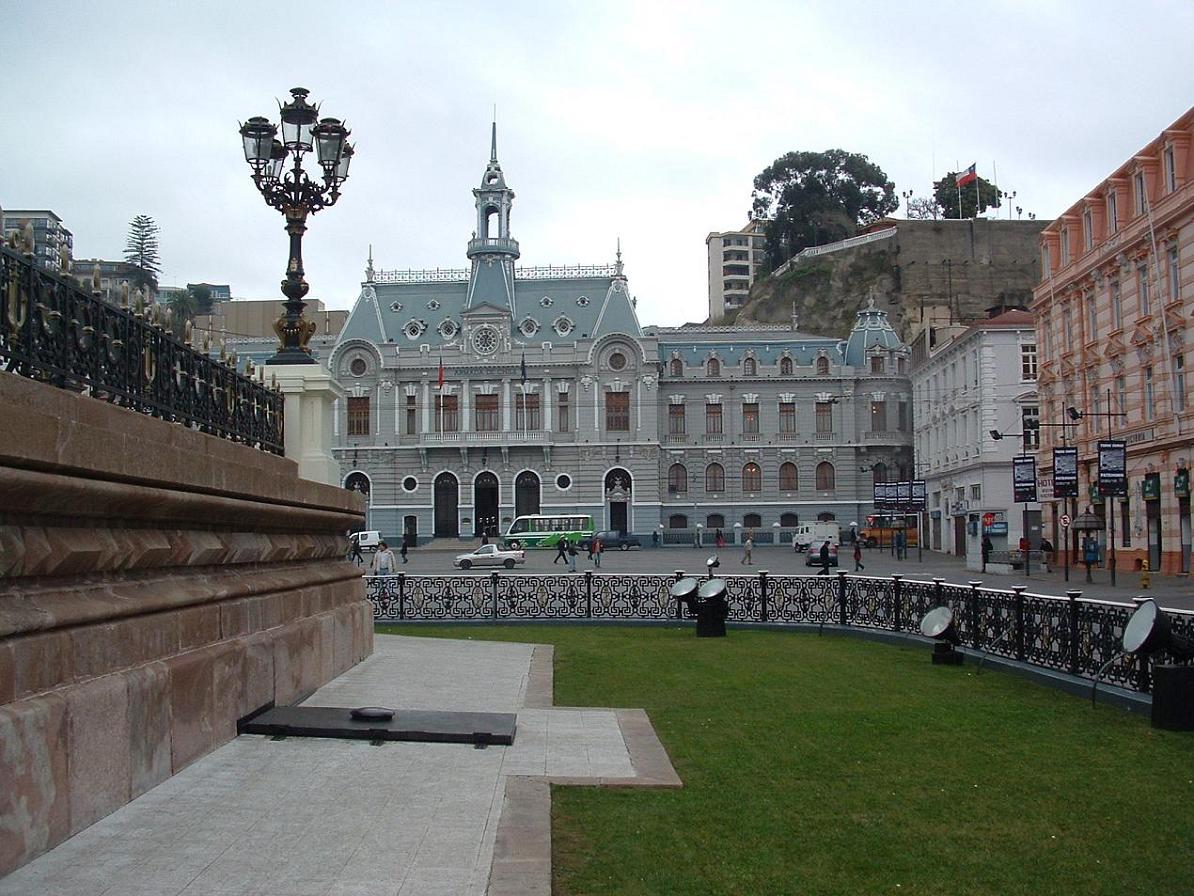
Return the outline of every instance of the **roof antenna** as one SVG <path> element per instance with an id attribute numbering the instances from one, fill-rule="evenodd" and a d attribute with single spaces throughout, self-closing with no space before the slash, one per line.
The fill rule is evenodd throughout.
<path id="1" fill-rule="evenodd" d="M 492 137 L 491 140 L 491 161 L 497 162 L 496 139 L 496 104 L 495 102 L 493 110 Z"/>

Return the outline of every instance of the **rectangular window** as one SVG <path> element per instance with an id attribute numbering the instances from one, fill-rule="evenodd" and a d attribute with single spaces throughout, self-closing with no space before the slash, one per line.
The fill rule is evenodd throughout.
<path id="1" fill-rule="evenodd" d="M 782 433 L 796 433 L 796 406 L 794 402 L 779 402 L 779 431 Z"/>
<path id="2" fill-rule="evenodd" d="M 886 401 L 871 401 L 870 428 L 872 432 L 887 432 L 887 422 Z"/>
<path id="3" fill-rule="evenodd" d="M 1045 354 L 1051 357 L 1053 354 L 1053 340 L 1052 321 L 1050 316 L 1046 315 L 1043 320 L 1042 329 L 1044 337 L 1044 346 Z"/>
<path id="4" fill-rule="evenodd" d="M 1023 442 L 1025 450 L 1040 449 L 1040 433 L 1039 410 L 1036 406 L 1024 406 L 1022 410 L 1022 422 Z"/>
<path id="5" fill-rule="evenodd" d="M 1093 292 L 1087 292 L 1085 296 L 1086 318 L 1086 323 L 1087 331 L 1085 335 L 1085 341 L 1088 343 L 1094 341 L 1097 337 L 1098 332 L 1097 327 L 1097 310 L 1095 296 Z"/>
<path id="6" fill-rule="evenodd" d="M 477 395 L 475 400 L 476 432 L 495 432 L 499 430 L 500 422 L 498 399 L 498 395 Z"/>
<path id="7" fill-rule="evenodd" d="M 1147 209 L 1147 199 L 1145 183 L 1145 177 L 1143 172 L 1137 172 L 1133 177 L 1136 214 L 1140 215 L 1145 213 Z"/>
<path id="8" fill-rule="evenodd" d="M 1082 215 L 1084 242 L 1084 249 L 1088 251 L 1094 247 L 1094 241 L 1093 220 L 1091 211 L 1087 208 Z"/>
<path id="9" fill-rule="evenodd" d="M 1178 246 L 1171 246 L 1168 250 L 1167 256 L 1168 260 L 1168 275 L 1169 293 L 1168 298 L 1169 302 L 1176 302 L 1180 297 L 1180 270 Z"/>
<path id="10" fill-rule="evenodd" d="M 1072 314 L 1070 306 L 1066 305 L 1063 309 L 1062 316 L 1062 325 L 1066 351 L 1073 351 L 1073 325 Z"/>
<path id="11" fill-rule="evenodd" d="M 1122 313 L 1121 290 L 1120 283 L 1118 276 L 1110 280 L 1109 289 L 1109 293 L 1112 321 L 1112 329 L 1117 330 L 1122 329 Z"/>
<path id="12" fill-rule="evenodd" d="M 744 434 L 759 434 L 759 405 L 756 403 L 744 403 L 742 407 L 742 430 Z"/>
<path id="13" fill-rule="evenodd" d="M 1115 234 L 1118 230 L 1117 193 L 1113 190 L 1107 194 L 1107 226 L 1109 234 Z"/>
<path id="14" fill-rule="evenodd" d="M 1151 298 L 1149 288 L 1147 264 L 1141 264 L 1137 269 L 1139 305 L 1139 312 L 1142 317 L 1151 314 Z"/>
<path id="15" fill-rule="evenodd" d="M 1022 343 L 1020 347 L 1021 353 L 1021 367 L 1022 369 L 1021 378 L 1023 382 L 1034 381 L 1037 379 L 1037 352 L 1035 343 Z"/>
<path id="16" fill-rule="evenodd" d="M 1143 368 L 1145 409 L 1145 419 L 1150 421 L 1154 419 L 1155 413 L 1155 397 L 1153 367 L 1150 365 Z"/>
<path id="17" fill-rule="evenodd" d="M 516 398 L 515 413 L 515 426 L 520 431 L 538 431 L 541 427 L 540 398 L 539 394 L 517 394 Z"/>
<path id="18" fill-rule="evenodd" d="M 970 496 L 972 501 L 979 502 L 982 500 L 982 488 L 981 484 L 973 484 L 970 488 Z"/>
<path id="19" fill-rule="evenodd" d="M 606 396 L 606 431 L 625 432 L 630 431 L 630 392 L 608 392 Z"/>
<path id="20" fill-rule="evenodd" d="M 898 419 L 898 431 L 906 433 L 909 429 L 909 403 L 905 401 L 900 401 L 897 403 Z"/>
<path id="21" fill-rule="evenodd" d="M 686 424 L 685 405 L 681 404 L 670 404 L 668 414 L 668 431 L 670 435 L 684 435 L 686 431 Z"/>
<path id="22" fill-rule="evenodd" d="M 1087 423 L 1092 431 L 1097 427 L 1102 412 L 1100 396 L 1100 390 L 1097 384 L 1093 384 L 1090 388 L 1090 412 L 1087 416 L 1088 418 Z"/>
<path id="23" fill-rule="evenodd" d="M 1060 262 L 1062 266 L 1068 264 L 1070 257 L 1070 250 L 1069 233 L 1068 228 L 1063 228 L 1060 235 L 1061 255 Z"/>
<path id="24" fill-rule="evenodd" d="M 722 434 L 723 430 L 722 407 L 721 403 L 706 403 L 706 434 Z"/>
<path id="25" fill-rule="evenodd" d="M 406 396 L 405 414 L 406 420 L 406 434 L 413 435 L 417 433 L 417 411 L 416 398 L 413 394 Z"/>
<path id="26" fill-rule="evenodd" d="M 435 414 L 434 427 L 436 432 L 459 432 L 459 401 L 458 396 L 452 395 L 435 397 Z"/>
<path id="27" fill-rule="evenodd" d="M 1122 415 L 1126 415 L 1126 380 L 1125 376 L 1121 375 L 1115 378 L 1116 395 L 1118 404 L 1118 413 Z"/>
<path id="28" fill-rule="evenodd" d="M 870 360 L 870 372 L 873 374 L 882 374 L 884 371 L 884 359 L 879 356 L 872 356 Z"/>
<path id="29" fill-rule="evenodd" d="M 1175 397 L 1174 398 L 1176 411 L 1184 411 L 1187 405 L 1186 382 L 1184 368 L 1184 354 L 1179 352 L 1173 356 L 1174 380 Z"/>
<path id="30" fill-rule="evenodd" d="M 366 397 L 350 397 L 347 401 L 347 436 L 367 436 L 370 432 L 370 399 Z"/>
<path id="31" fill-rule="evenodd" d="M 558 394 L 557 413 L 557 431 L 563 433 L 570 432 L 570 406 L 569 399 L 570 393 L 564 392 Z"/>
<path id="32" fill-rule="evenodd" d="M 1121 546 L 1126 548 L 1131 547 L 1131 537 L 1129 507 L 1129 503 L 1121 500 L 1120 505 L 1121 523 L 1120 527 L 1121 531 Z"/>
<path id="33" fill-rule="evenodd" d="M 1171 193 L 1175 191 L 1177 187 L 1176 182 L 1176 169 L 1174 148 L 1171 146 L 1164 148 L 1163 155 L 1163 165 L 1166 193 Z"/>
<path id="34" fill-rule="evenodd" d="M 819 434 L 825 434 L 832 433 L 833 429 L 832 420 L 832 402 L 816 402 L 816 432 Z"/>

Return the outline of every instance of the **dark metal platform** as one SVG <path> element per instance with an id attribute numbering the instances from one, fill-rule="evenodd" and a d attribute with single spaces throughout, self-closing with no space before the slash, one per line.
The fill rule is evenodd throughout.
<path id="1" fill-rule="evenodd" d="M 511 745 L 514 739 L 516 716 L 511 713 L 455 712 L 416 710 L 396 710 L 392 719 L 385 721 L 359 721 L 351 718 L 351 708 L 333 707 L 284 706 L 271 708 L 238 723 L 238 733 L 280 736 L 358 739 L 377 741 L 395 741 Z"/>

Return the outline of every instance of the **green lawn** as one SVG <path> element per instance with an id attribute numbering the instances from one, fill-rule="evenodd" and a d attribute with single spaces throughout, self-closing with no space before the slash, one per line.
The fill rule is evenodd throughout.
<path id="1" fill-rule="evenodd" d="M 1145 716 L 1105 707 L 994 671 L 930 666 L 929 649 L 802 633 L 732 631 L 727 639 L 695 639 L 691 629 L 648 627 L 394 627 L 383 630 L 411 635 L 554 643 L 556 704 L 646 708 L 685 785 L 678 792 L 556 787 L 553 791 L 554 894 L 1071 894 L 1194 893 L 1194 735 L 1154 731 Z"/>

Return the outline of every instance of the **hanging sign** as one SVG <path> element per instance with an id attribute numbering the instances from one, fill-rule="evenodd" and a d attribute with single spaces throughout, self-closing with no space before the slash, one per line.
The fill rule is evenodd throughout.
<path id="1" fill-rule="evenodd" d="M 926 481 L 922 480 L 913 480 L 911 484 L 911 490 L 912 507 L 914 510 L 921 511 L 925 510 L 927 505 L 927 492 Z"/>
<path id="2" fill-rule="evenodd" d="M 1074 447 L 1053 448 L 1053 496 L 1057 498 L 1078 497 L 1078 449 Z"/>
<path id="3" fill-rule="evenodd" d="M 1035 457 L 1028 455 L 1022 455 L 1013 458 L 1013 482 L 1014 502 L 1019 503 L 1037 502 L 1037 496 Z"/>
<path id="4" fill-rule="evenodd" d="M 1126 443 L 1121 440 L 1098 441 L 1098 488 L 1100 496 L 1109 497 L 1127 497 L 1126 459 Z"/>

